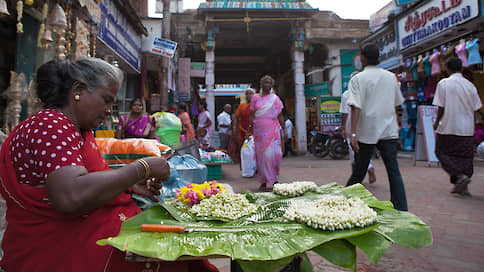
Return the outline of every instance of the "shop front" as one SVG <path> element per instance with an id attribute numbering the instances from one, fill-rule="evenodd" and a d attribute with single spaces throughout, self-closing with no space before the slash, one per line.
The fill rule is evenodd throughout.
<path id="1" fill-rule="evenodd" d="M 452 57 L 458 57 L 462 60 L 464 68 L 463 75 L 474 83 L 482 96 L 484 92 L 484 85 L 482 67 L 482 61 L 483 47 L 479 48 L 479 42 L 484 36 L 482 29 L 484 21 L 482 15 L 482 0 L 431 0 L 415 6 L 401 14 L 397 17 L 398 44 L 403 63 L 400 75 L 402 93 L 406 99 L 406 114 L 407 124 L 401 124 L 407 131 L 403 138 L 408 143 L 404 144 L 404 150 L 414 150 L 414 138 L 417 125 L 417 112 L 418 106 L 432 104 L 437 84 L 442 78 L 448 77 L 444 68 L 446 60 Z"/>

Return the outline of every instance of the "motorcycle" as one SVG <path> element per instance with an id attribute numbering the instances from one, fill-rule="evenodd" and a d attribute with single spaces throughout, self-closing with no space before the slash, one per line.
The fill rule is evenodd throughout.
<path id="1" fill-rule="evenodd" d="M 337 132 L 328 134 L 323 133 L 315 131 L 311 131 L 312 137 L 310 142 L 311 148 L 311 152 L 315 156 L 319 158 L 324 158 L 329 154 L 332 159 L 343 159 L 349 152 L 348 146 L 346 140 L 342 136 L 337 128 Z"/>

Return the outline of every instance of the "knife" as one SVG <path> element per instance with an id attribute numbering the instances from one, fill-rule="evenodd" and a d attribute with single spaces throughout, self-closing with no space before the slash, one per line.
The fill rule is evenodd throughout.
<path id="1" fill-rule="evenodd" d="M 142 224 L 140 227 L 141 231 L 146 232 L 157 232 L 164 233 L 169 232 L 184 233 L 188 233 L 196 231 L 203 232 L 230 232 L 228 233 L 240 232 L 249 231 L 246 229 L 227 229 L 205 228 L 188 228 L 185 226 L 170 225 L 156 224 Z"/>

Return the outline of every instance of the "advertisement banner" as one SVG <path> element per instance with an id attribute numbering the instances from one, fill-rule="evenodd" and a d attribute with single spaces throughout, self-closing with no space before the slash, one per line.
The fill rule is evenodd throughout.
<path id="1" fill-rule="evenodd" d="M 205 76 L 205 62 L 191 62 L 190 67 L 190 75 L 191 77 L 200 78 L 204 78 Z"/>
<path id="2" fill-rule="evenodd" d="M 363 67 L 360 58 L 360 54 L 359 50 L 355 49 L 340 49 L 340 62 L 342 65 L 341 67 L 342 91 L 343 94 L 348 88 L 348 84 L 351 78 L 351 74 L 355 71 L 360 71 Z"/>
<path id="3" fill-rule="evenodd" d="M 479 5 L 478 0 L 433 0 L 413 11 L 409 14 L 401 18 L 398 22 L 398 26 L 400 50 L 416 45 L 460 24 L 464 23 L 478 16 L 479 14 Z"/>
<path id="4" fill-rule="evenodd" d="M 340 128 L 341 124 L 341 115 L 339 112 L 341 101 L 341 97 L 321 97 L 321 125 L 323 133 L 334 133 Z"/>
<path id="5" fill-rule="evenodd" d="M 155 37 L 153 43 L 151 51 L 151 53 L 166 57 L 171 58 L 175 55 L 176 47 L 177 49 L 177 43 L 173 41 L 169 40 L 161 39 L 162 38 Z"/>
<path id="6" fill-rule="evenodd" d="M 438 162 L 435 152 L 435 132 L 433 128 L 433 124 L 437 118 L 438 106 L 418 106 L 417 126 L 416 145 L 415 159 L 418 161 Z"/>
<path id="7" fill-rule="evenodd" d="M 328 82 L 324 82 L 322 83 L 315 84 L 309 85 L 305 85 L 304 87 L 305 97 L 313 97 L 327 95 L 329 94 L 329 87 Z"/>
<path id="8" fill-rule="evenodd" d="M 180 58 L 178 62 L 178 88 L 177 92 L 179 101 L 190 101 L 190 58 Z"/>
<path id="9" fill-rule="evenodd" d="M 118 10 L 112 0 L 103 0 L 99 5 L 101 12 L 101 19 L 99 25 L 99 30 L 98 37 L 104 44 L 110 48 L 130 66 L 139 73 L 141 69 L 141 35 L 138 35 L 132 26 L 128 22 L 127 18 Z"/>

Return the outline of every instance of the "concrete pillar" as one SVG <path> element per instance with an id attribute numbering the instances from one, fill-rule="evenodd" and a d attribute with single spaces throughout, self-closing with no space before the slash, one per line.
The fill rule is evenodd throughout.
<path id="1" fill-rule="evenodd" d="M 304 52 L 297 49 L 298 48 L 293 48 L 293 61 L 295 89 L 295 122 L 298 145 L 299 150 L 302 154 L 307 152 L 306 118 L 306 111 L 305 100 L 304 87 L 305 83 L 304 66 Z"/>
<path id="2" fill-rule="evenodd" d="M 206 66 L 205 80 L 206 90 L 206 95 L 207 109 L 209 112 L 211 116 L 212 120 L 212 122 L 214 122 L 215 114 L 215 101 L 214 94 L 215 72 L 215 52 L 213 48 L 212 50 L 208 50 L 207 49 L 205 58 Z"/>

